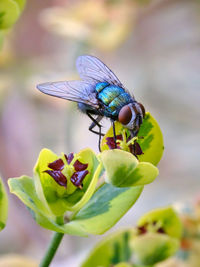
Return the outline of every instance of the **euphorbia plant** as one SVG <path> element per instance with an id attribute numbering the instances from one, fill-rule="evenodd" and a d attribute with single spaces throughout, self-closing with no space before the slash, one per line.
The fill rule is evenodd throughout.
<path id="1" fill-rule="evenodd" d="M 46 228 L 56 232 L 52 244 L 57 247 L 64 234 L 83 236 L 90 234 L 102 234 L 111 228 L 134 204 L 142 192 L 144 185 L 153 181 L 158 176 L 158 170 L 156 166 L 162 156 L 163 148 L 163 144 L 162 135 L 159 126 L 149 113 L 148 113 L 142 125 L 138 137 L 131 139 L 125 139 L 121 138 L 121 143 L 117 149 L 112 149 L 104 142 L 113 136 L 110 129 L 102 141 L 102 152 L 97 155 L 90 149 L 84 149 L 78 153 L 62 154 L 59 156 L 47 149 L 42 150 L 33 171 L 33 177 L 23 176 L 19 178 L 13 178 L 8 181 L 10 191 L 18 196 L 32 212 L 37 223 Z M 51 246 L 40 266 L 48 266 L 55 252 L 55 248 Z M 121 133 L 125 136 L 129 136 L 129 132 L 123 128 L 120 124 L 116 124 L 117 135 Z M 135 146 L 135 139 L 142 152 L 142 155 L 135 154 L 132 148 L 129 150 L 130 145 Z"/>
<path id="2" fill-rule="evenodd" d="M 154 266 L 155 264 L 160 262 L 175 254 L 179 247 L 182 230 L 182 225 L 180 220 L 174 209 L 171 206 L 150 211 L 141 217 L 138 222 L 136 227 L 128 228 L 113 233 L 106 237 L 103 241 L 99 242 L 95 248 L 91 251 L 87 258 L 81 266 L 84 267 L 92 267 L 102 266 L 106 267 L 113 266 Z"/>

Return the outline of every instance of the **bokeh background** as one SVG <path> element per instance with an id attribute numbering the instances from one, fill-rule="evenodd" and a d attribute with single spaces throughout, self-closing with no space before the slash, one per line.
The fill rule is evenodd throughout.
<path id="1" fill-rule="evenodd" d="M 76 152 L 85 147 L 90 147 L 98 152 L 98 137 L 88 131 L 89 119 L 78 111 L 76 104 L 44 95 L 36 90 L 36 84 L 48 81 L 79 79 L 75 67 L 75 61 L 78 55 L 89 54 L 97 56 L 109 66 L 123 83 L 158 121 L 164 134 L 165 148 L 164 155 L 159 165 L 160 174 L 156 181 L 146 187 L 137 203 L 110 232 L 124 226 L 131 226 L 145 212 L 153 208 L 159 207 L 177 202 L 190 201 L 198 197 L 200 181 L 199 173 L 200 155 L 200 21 L 200 0 L 153 0 L 149 1 L 133 0 L 53 0 L 33 1 L 29 0 L 22 16 L 13 29 L 7 33 L 0 55 L 0 173 L 5 182 L 10 177 L 16 177 L 25 174 L 30 175 L 40 150 L 44 147 L 50 148 L 57 153 L 64 152 Z M 24 205 L 14 196 L 9 193 L 9 216 L 7 226 L 1 233 L 0 254 L 17 253 L 29 256 L 39 260 L 42 256 L 52 233 L 42 228 L 37 225 Z M 81 238 L 66 236 L 56 256 L 52 266 L 78 266 L 88 250 L 102 237 Z M 104 132 L 109 126 L 109 120 L 104 120 Z"/>

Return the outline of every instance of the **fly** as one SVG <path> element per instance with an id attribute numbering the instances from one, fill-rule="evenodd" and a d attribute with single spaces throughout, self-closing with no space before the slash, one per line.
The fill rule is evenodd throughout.
<path id="1" fill-rule="evenodd" d="M 145 110 L 142 104 L 136 101 L 133 95 L 130 94 L 116 76 L 104 63 L 94 56 L 87 55 L 83 55 L 78 57 L 76 64 L 81 80 L 73 81 L 69 81 L 49 82 L 37 85 L 37 89 L 46 94 L 68 100 L 73 101 L 78 103 L 78 108 L 89 117 L 93 121 L 89 127 L 89 130 L 94 133 L 99 135 L 99 151 L 100 149 L 101 136 L 103 136 L 100 123 L 103 117 L 110 118 L 113 128 L 113 134 L 115 142 L 115 148 L 117 148 L 116 142 L 115 121 L 119 121 L 124 127 L 129 129 L 132 137 L 136 136 L 145 115 Z M 94 130 L 95 125 L 99 127 L 99 131 L 98 132 Z"/>

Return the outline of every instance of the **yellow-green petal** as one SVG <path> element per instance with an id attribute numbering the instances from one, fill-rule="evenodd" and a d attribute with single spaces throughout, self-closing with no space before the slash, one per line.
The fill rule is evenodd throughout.
<path id="1" fill-rule="evenodd" d="M 35 189 L 35 186 L 33 178 L 26 176 L 22 176 L 20 177 L 14 178 L 10 178 L 8 181 L 8 185 L 11 193 L 15 194 L 26 206 L 36 213 L 39 212 L 49 217 L 55 218 L 54 214 L 51 211 L 44 201 L 42 201 L 39 198 Z"/>
<path id="2" fill-rule="evenodd" d="M 130 241 L 135 232 L 134 229 L 123 229 L 125 230 L 118 231 L 109 235 L 101 241 L 95 246 L 82 264 L 81 267 L 86 267 L 113 266 L 117 266 L 123 262 L 129 262 L 132 256 L 132 253 L 130 245 Z"/>
<path id="3" fill-rule="evenodd" d="M 151 265 L 159 262 L 162 261 L 175 254 L 179 247 L 180 243 L 178 239 L 170 237 L 170 236 L 164 234 L 154 233 L 147 233 L 137 237 L 132 240 L 131 245 L 133 252 L 134 255 L 138 264 Z"/>
<path id="4" fill-rule="evenodd" d="M 54 214 L 57 216 L 63 215 L 65 211 L 76 211 L 82 207 L 89 199 L 92 195 L 96 187 L 97 182 L 100 174 L 100 169 L 96 170 L 99 164 L 96 155 L 91 149 L 85 149 L 80 151 L 77 155 L 81 163 L 88 164 L 88 168 L 89 174 L 85 178 L 83 185 L 83 189 L 77 188 L 72 194 L 68 195 L 65 187 L 61 186 L 55 182 L 53 178 L 43 171 L 48 170 L 48 164 L 58 159 L 59 157 L 49 149 L 43 149 L 40 153 L 39 157 L 34 169 L 34 178 L 36 182 L 36 188 L 38 195 L 42 201 L 46 201 Z"/>
<path id="5" fill-rule="evenodd" d="M 111 184 L 117 187 L 125 187 L 143 185 L 150 183 L 156 178 L 158 174 L 158 170 L 155 166 L 150 163 L 146 162 L 139 162 L 131 153 L 117 149 L 112 150 L 107 150 L 102 152 L 99 156 L 100 160 L 101 160 L 106 172 L 105 175 L 106 182 Z"/>
<path id="6" fill-rule="evenodd" d="M 11 178 L 8 180 L 8 184 L 10 189 L 10 192 L 16 195 L 30 210 L 33 217 L 37 223 L 43 227 L 53 231 L 66 233 L 68 234 L 81 236 L 85 236 L 86 234 L 81 231 L 80 230 L 80 229 L 67 224 L 62 224 L 64 223 L 63 218 L 59 218 L 55 216 L 44 202 L 39 199 L 37 194 L 35 188 L 34 182 L 32 178 L 25 176 L 21 176 L 23 177 L 15 178 Z"/>
<path id="7" fill-rule="evenodd" d="M 8 211 L 8 200 L 6 191 L 2 181 L 0 177 L 0 231 L 5 227 L 7 219 Z"/>
<path id="8" fill-rule="evenodd" d="M 142 139 L 138 139 L 138 142 L 144 154 L 138 156 L 139 161 L 143 161 L 153 163 L 151 164 L 157 165 L 161 159 L 163 154 L 164 149 L 163 136 L 160 128 L 157 122 L 149 112 L 146 112 L 144 120 L 140 128 L 138 135 L 138 137 L 145 137 Z"/>
<path id="9" fill-rule="evenodd" d="M 17 20 L 20 14 L 20 10 L 19 5 L 14 1 L 16 0 L 1 0 L 0 3 L 0 8 L 1 20 L 0 29 L 7 29 L 11 27 Z"/>
<path id="10" fill-rule="evenodd" d="M 23 11 L 26 3 L 26 0 L 14 0 L 18 5 L 20 9 L 21 13 Z"/>

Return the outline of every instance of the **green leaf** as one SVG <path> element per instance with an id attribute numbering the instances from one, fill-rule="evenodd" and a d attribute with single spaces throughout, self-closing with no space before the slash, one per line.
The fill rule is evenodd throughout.
<path id="1" fill-rule="evenodd" d="M 164 234 L 154 233 L 147 233 L 142 235 L 141 235 L 133 239 L 132 242 L 131 246 L 136 259 L 137 259 L 137 263 L 141 264 L 148 265 L 154 264 L 164 260 L 173 255 L 178 249 L 180 244 L 178 239 L 170 237 Z"/>
<path id="2" fill-rule="evenodd" d="M 11 193 L 15 194 L 25 205 L 31 209 L 36 213 L 40 211 L 41 213 L 53 218 L 55 218 L 55 217 L 52 213 L 47 204 L 39 199 L 36 191 L 35 188 L 34 182 L 32 178 L 27 176 L 22 176 L 20 177 L 14 178 L 10 178 L 8 181 L 9 188 Z"/>
<path id="3" fill-rule="evenodd" d="M 43 227 L 53 231 L 61 232 L 73 235 L 83 236 L 87 235 L 78 229 L 80 228 L 74 228 L 73 225 L 63 224 L 63 217 L 59 218 L 55 216 L 44 202 L 39 199 L 35 189 L 35 187 L 33 179 L 27 176 L 21 176 L 23 177 L 15 178 L 11 178 L 8 180 L 8 184 L 10 189 L 10 192 L 16 195 L 30 210 L 34 219 L 35 219 L 37 223 Z"/>
<path id="4" fill-rule="evenodd" d="M 157 122 L 148 111 L 145 115 L 145 117 L 138 133 L 138 137 L 145 137 L 142 139 L 138 139 L 138 142 L 144 154 L 138 156 L 139 161 L 149 162 L 155 165 L 157 165 L 162 157 L 163 152 L 164 148 L 163 137 L 161 130 Z"/>
<path id="5" fill-rule="evenodd" d="M 32 177 L 23 176 L 19 178 L 11 178 L 8 182 L 11 193 L 13 193 L 18 196 L 25 205 L 33 211 L 33 215 L 38 224 L 48 229 L 59 232 L 67 233 L 73 235 L 85 236 L 89 234 L 101 234 L 112 227 L 128 210 L 135 202 L 141 193 L 143 188 L 144 187 L 124 188 L 122 189 L 114 187 L 111 185 L 105 184 L 97 190 L 91 199 L 87 203 L 73 218 L 69 223 L 63 224 L 62 218 L 56 217 L 49 208 L 47 204 L 38 197 Z"/>
<path id="6" fill-rule="evenodd" d="M 7 219 L 8 211 L 8 200 L 6 191 L 2 181 L 0 177 L 0 230 L 1 230 L 5 227 Z"/>
<path id="7" fill-rule="evenodd" d="M 165 233 L 170 236 L 176 238 L 181 238 L 183 229 L 183 227 L 179 217 L 175 211 L 172 207 L 168 207 L 164 208 L 161 208 L 153 210 L 147 213 L 140 218 L 138 222 L 138 226 L 140 226 L 140 227 L 147 224 L 154 224 L 155 222 L 159 223 L 159 226 L 163 228 Z"/>
<path id="8" fill-rule="evenodd" d="M 112 227 L 132 206 L 136 201 L 140 195 L 144 187 L 140 186 L 129 188 L 118 188 L 113 186 L 109 184 L 105 184 L 99 188 L 85 206 L 80 210 L 69 224 L 73 225 L 76 228 L 81 229 L 83 233 L 96 234 L 102 234 Z"/>
<path id="9" fill-rule="evenodd" d="M 100 242 L 95 247 L 91 252 L 88 257 L 83 263 L 81 266 L 84 267 L 91 267 L 91 266 L 95 267 L 102 266 L 106 267 L 113 266 L 119 266 L 115 264 L 118 264 L 124 262 L 129 262 L 131 258 L 132 254 L 132 252 L 129 244 L 133 234 L 135 233 L 135 231 L 131 229 L 127 229 L 125 230 L 119 231 L 113 234 L 113 233 L 108 236 L 105 238 Z"/>
<path id="10" fill-rule="evenodd" d="M 21 13 L 23 11 L 26 3 L 26 0 L 14 0 L 18 5 L 20 9 Z"/>
<path id="11" fill-rule="evenodd" d="M 128 152 L 116 149 L 112 150 L 107 150 L 102 152 L 99 156 L 101 160 L 106 171 L 106 182 L 110 183 L 117 187 L 125 187 L 143 185 L 150 183 L 156 178 L 158 174 L 158 170 L 155 166 L 150 163 L 146 162 L 141 162 L 141 163 L 137 160 L 135 156 Z"/>
<path id="12" fill-rule="evenodd" d="M 7 29 L 11 27 L 17 20 L 20 14 L 20 9 L 18 4 L 13 0 L 1 0 L 0 7 L 0 13 L 2 16 L 1 24 L 0 25 L 0 29 Z"/>
<path id="13" fill-rule="evenodd" d="M 41 226 L 50 230 L 74 235 L 85 236 L 89 234 L 101 234 L 113 226 L 126 212 L 134 203 L 137 199 L 142 191 L 142 187 L 136 187 L 133 189 L 118 189 L 106 184 L 101 187 L 90 200 L 77 214 L 69 223 L 64 224 L 51 212 L 38 197 L 35 190 L 33 179 L 27 176 L 23 176 L 19 178 L 11 178 L 8 182 L 11 193 L 17 195 L 26 206 L 31 209 L 34 218 Z"/>
<path id="14" fill-rule="evenodd" d="M 142 149 L 143 153 L 142 155 L 138 155 L 138 158 L 140 162 L 149 162 L 153 164 L 153 165 L 157 165 L 159 162 L 162 156 L 164 148 L 162 132 L 157 122 L 149 112 L 146 112 L 145 117 L 141 126 L 138 135 L 139 139 L 137 141 Z M 111 126 L 110 128 L 102 140 L 101 146 L 101 150 L 103 151 L 105 150 L 109 150 L 109 146 L 108 148 L 106 137 L 113 137 L 113 130 Z M 121 135 L 123 131 L 123 129 L 125 129 L 128 137 L 130 134 L 129 130 L 123 126 L 123 125 L 116 121 L 115 124 L 116 135 Z"/>

